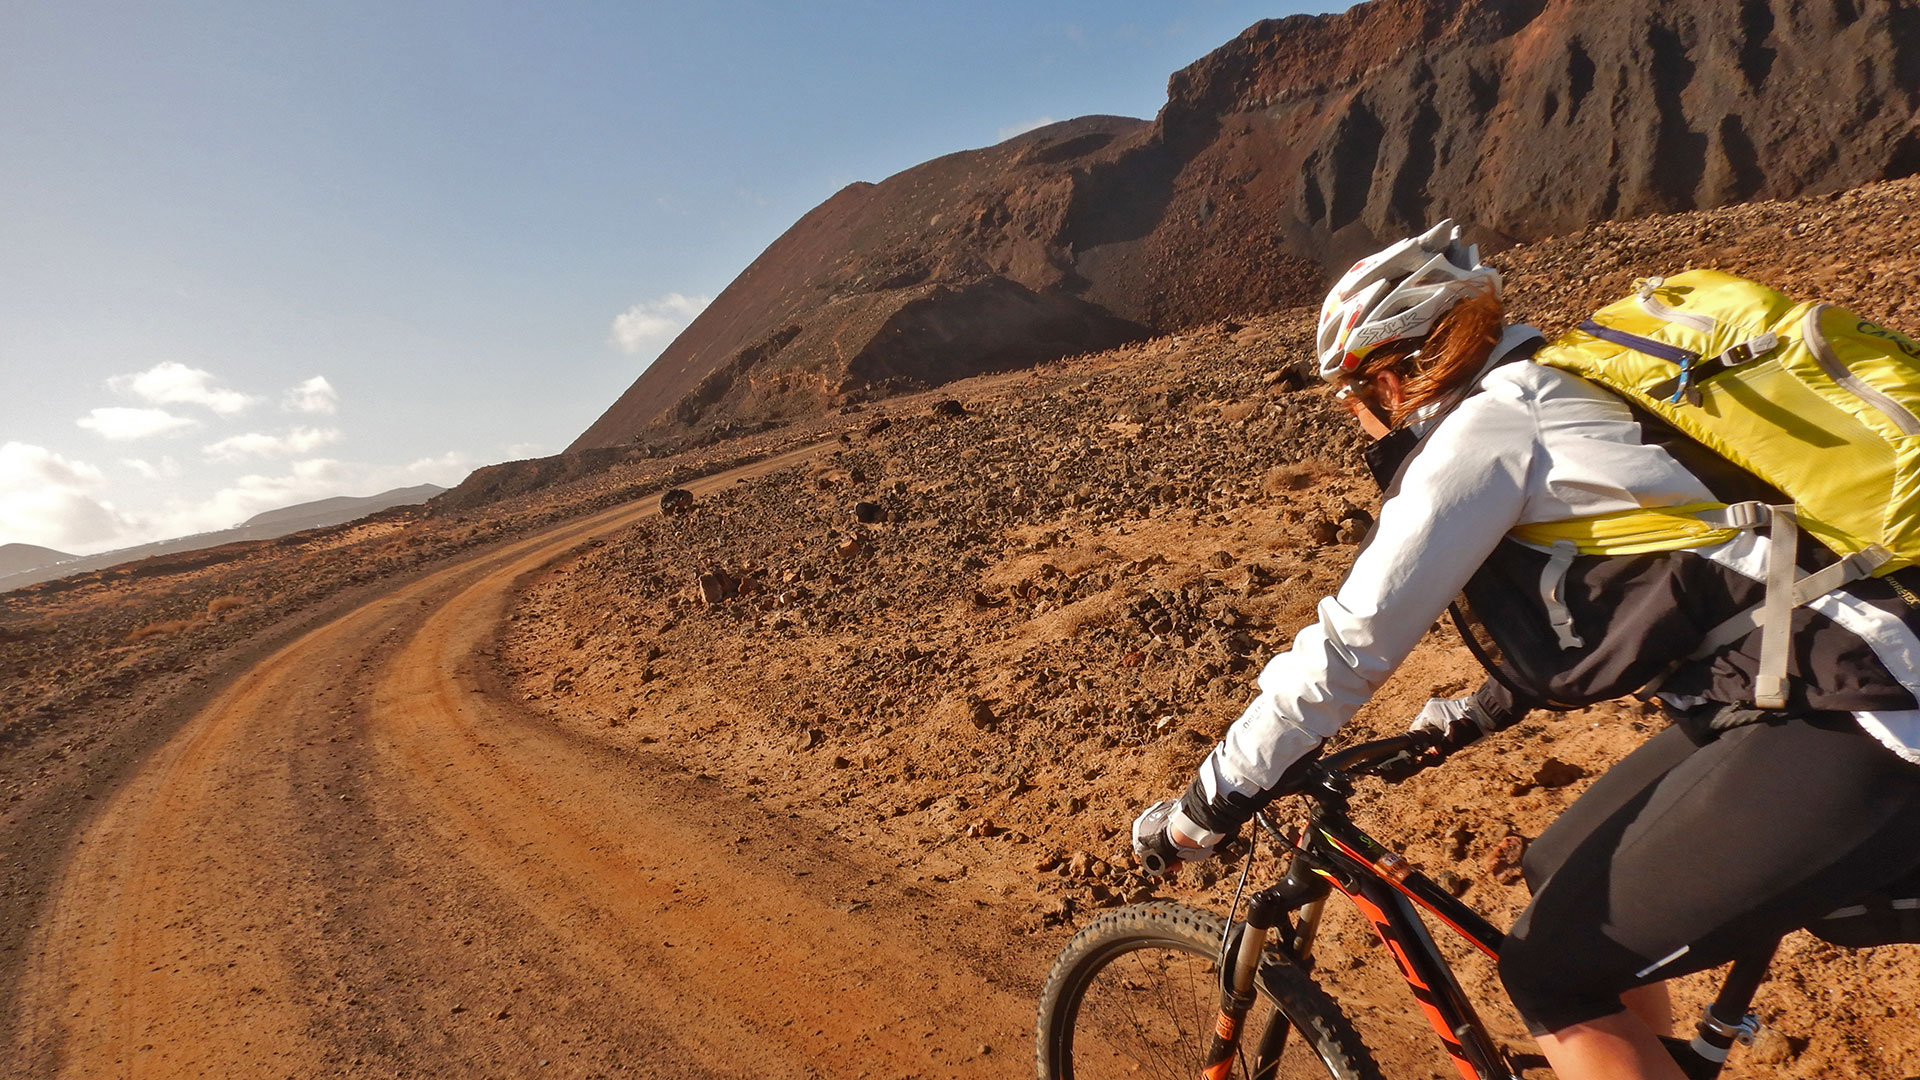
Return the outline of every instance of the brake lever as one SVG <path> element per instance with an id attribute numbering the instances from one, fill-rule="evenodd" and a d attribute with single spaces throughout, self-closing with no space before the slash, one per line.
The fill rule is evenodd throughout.
<path id="1" fill-rule="evenodd" d="M 1436 738 L 1409 747 L 1369 768 L 1367 772 L 1389 783 L 1400 783 L 1445 761 L 1449 755 L 1440 741 Z"/>

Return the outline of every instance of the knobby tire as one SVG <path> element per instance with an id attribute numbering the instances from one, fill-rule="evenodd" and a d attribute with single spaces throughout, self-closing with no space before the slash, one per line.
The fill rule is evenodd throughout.
<path id="1" fill-rule="evenodd" d="M 1081 929 L 1056 960 L 1041 995 L 1036 1036 L 1036 1064 L 1039 1080 L 1100 1080 L 1120 1076 L 1193 1080 L 1198 1076 L 1213 1033 L 1219 1002 L 1219 976 L 1216 961 L 1225 920 L 1217 914 L 1171 902 L 1155 901 L 1106 912 Z M 1270 950 L 1259 979 L 1261 994 L 1244 1022 L 1240 1054 L 1230 1075 L 1241 1080 L 1298 1080 L 1331 1076 L 1335 1080 L 1380 1080 L 1380 1072 L 1352 1026 L 1334 1003 L 1297 967 Z M 1284 1048 L 1276 1067 L 1254 1073 L 1256 1052 L 1271 1029 L 1270 1043 L 1284 1034 Z"/>

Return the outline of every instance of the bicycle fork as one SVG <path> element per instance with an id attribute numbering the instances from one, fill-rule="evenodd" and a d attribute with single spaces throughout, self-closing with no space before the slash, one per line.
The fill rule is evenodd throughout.
<path id="1" fill-rule="evenodd" d="M 1200 1076 L 1202 1080 L 1224 1080 L 1230 1073 L 1240 1045 L 1240 1028 L 1257 996 L 1254 981 L 1270 928 L 1249 923 L 1243 925 L 1230 951 L 1230 962 L 1222 967 L 1222 1000 L 1214 1031 Z M 1276 1017 L 1275 1023 L 1285 1023 Z"/>
<path id="2" fill-rule="evenodd" d="M 1292 934 L 1281 944 L 1289 956 L 1306 965 L 1329 888 L 1311 874 L 1295 874 L 1291 869 L 1280 884 L 1256 894 L 1249 902 L 1248 916 L 1226 946 L 1221 967 L 1221 1006 L 1200 1076 L 1201 1080 L 1225 1080 L 1240 1049 L 1242 1025 L 1257 997 L 1256 977 L 1269 939 L 1275 928 L 1288 925 L 1287 912 L 1298 910 L 1298 917 L 1291 922 Z M 1289 1021 L 1276 1009 L 1264 1033 L 1256 1056 L 1253 1080 L 1270 1077 L 1289 1032 Z M 1306 869 L 1300 859 L 1293 866 Z"/>

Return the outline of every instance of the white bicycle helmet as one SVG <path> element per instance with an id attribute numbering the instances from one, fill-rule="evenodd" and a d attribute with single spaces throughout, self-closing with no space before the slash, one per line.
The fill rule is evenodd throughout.
<path id="1" fill-rule="evenodd" d="M 1317 342 L 1320 373 L 1329 382 L 1354 371 L 1370 352 L 1395 342 L 1426 337 L 1442 314 L 1465 297 L 1489 288 L 1498 296 L 1503 285 L 1499 272 L 1479 262 L 1477 245 L 1463 246 L 1460 241 L 1461 230 L 1449 218 L 1419 236 L 1405 239 L 1355 264 L 1330 291 L 1319 315 Z"/>

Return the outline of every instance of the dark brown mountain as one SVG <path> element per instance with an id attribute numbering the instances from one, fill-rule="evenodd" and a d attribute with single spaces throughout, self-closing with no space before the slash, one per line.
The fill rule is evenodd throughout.
<path id="1" fill-rule="evenodd" d="M 1468 222 L 1487 243 L 1543 238 L 1601 220 L 1829 191 L 1920 171 L 1920 0 L 1374 0 L 1342 14 L 1262 22 L 1170 79 L 1168 102 L 1153 123 L 1099 116 L 1051 126 L 990 148 L 948 155 L 874 184 L 852 184 L 811 212 L 757 258 L 570 449 L 611 446 L 649 435 L 715 434 L 984 371 L 1025 365 L 1219 317 L 1315 300 L 1329 268 L 1442 215 Z"/>

